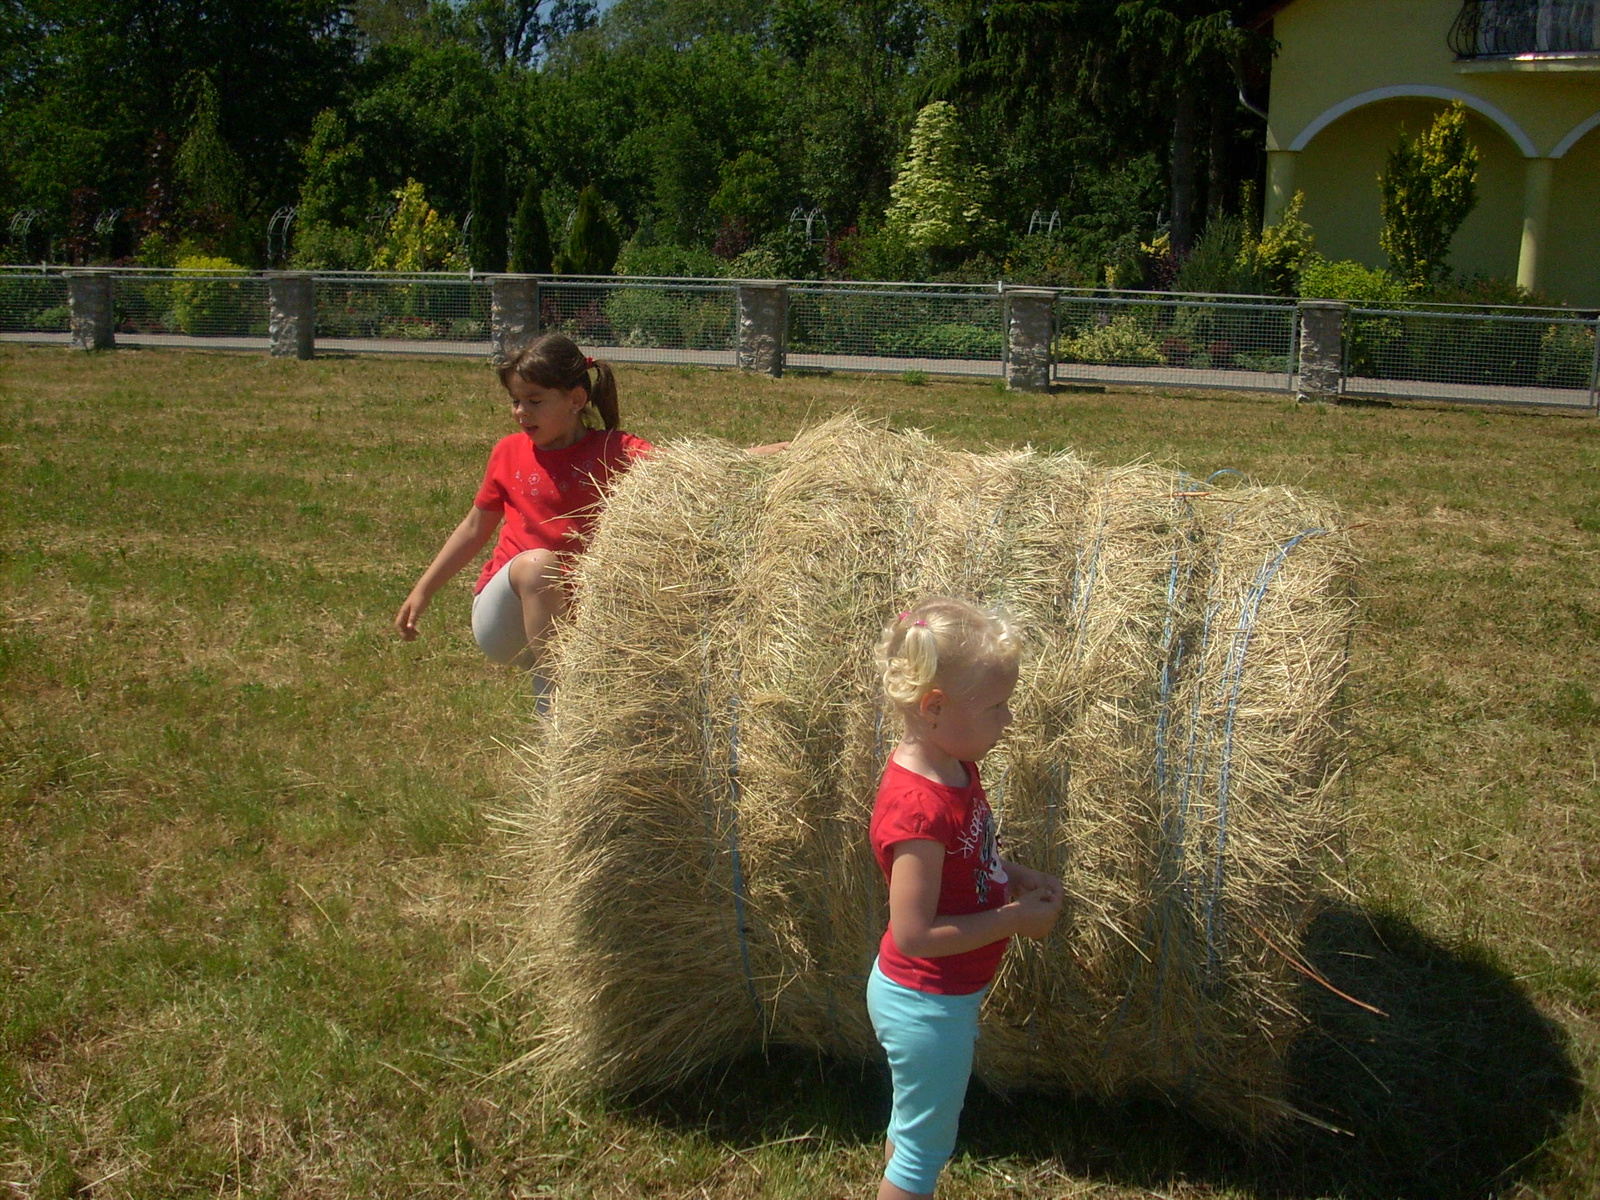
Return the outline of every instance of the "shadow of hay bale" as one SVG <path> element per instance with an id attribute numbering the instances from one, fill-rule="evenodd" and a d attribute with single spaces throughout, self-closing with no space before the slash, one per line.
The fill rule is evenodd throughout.
<path id="1" fill-rule="evenodd" d="M 1406 921 L 1343 907 L 1328 909 L 1308 928 L 1304 950 L 1332 985 L 1385 1011 L 1387 1018 L 1369 1014 L 1308 982 L 1302 999 L 1312 1024 L 1290 1055 L 1291 1097 L 1298 1107 L 1352 1132 L 1353 1137 L 1303 1136 L 1287 1152 L 1308 1180 L 1336 1181 L 1357 1162 L 1374 1193 L 1459 1200 L 1497 1193 L 1533 1171 L 1538 1151 L 1580 1104 L 1582 1084 L 1563 1029 L 1538 1011 L 1518 982 L 1482 958 L 1452 950 Z"/>
<path id="2" fill-rule="evenodd" d="M 1340 1132 L 1300 1123 L 1256 1147 L 1224 1138 L 1190 1114 L 1150 1095 L 1116 1103 L 1044 1090 L 998 1094 L 975 1084 L 969 1093 L 957 1155 L 1004 1162 L 1014 1175 L 1051 1167 L 1070 1176 L 1159 1191 L 1179 1180 L 1284 1200 L 1325 1197 L 1477 1200 L 1500 1195 L 1539 1175 L 1542 1148 L 1581 1103 L 1581 1082 L 1563 1030 L 1541 1014 L 1513 978 L 1478 958 L 1453 951 L 1403 920 L 1335 906 L 1313 920 L 1302 948 L 1309 963 L 1336 987 L 1387 1012 L 1387 1018 L 1369 1014 L 1308 980 L 1301 1000 L 1311 1021 L 1289 1056 L 1291 1101 Z M 733 1148 L 755 1146 L 805 1130 L 822 1142 L 877 1145 L 890 1104 L 886 1075 L 879 1067 L 821 1059 L 803 1050 L 776 1048 L 728 1062 L 690 1082 L 634 1101 L 634 1113 L 672 1127 L 702 1130 Z"/>

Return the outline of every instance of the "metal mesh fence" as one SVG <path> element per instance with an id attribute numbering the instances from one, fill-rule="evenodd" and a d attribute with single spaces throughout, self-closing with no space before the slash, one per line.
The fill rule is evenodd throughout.
<path id="1" fill-rule="evenodd" d="M 153 338 L 190 338 L 265 339 L 268 333 L 267 285 L 262 278 L 239 272 L 119 274 L 113 281 L 114 328 L 118 338 L 140 335 Z"/>
<path id="2" fill-rule="evenodd" d="M 1596 321 L 1575 318 L 1494 313 L 1434 313 L 1356 308 L 1349 312 L 1345 343 L 1345 391 L 1351 394 L 1594 407 L 1597 363 Z"/>
<path id="3" fill-rule="evenodd" d="M 1056 303 L 1057 331 L 1054 348 L 1056 379 L 1075 381 L 1168 384 L 1203 387 L 1285 390 L 1292 386 L 1297 308 L 1284 304 L 1073 295 L 1061 295 Z"/>
<path id="4" fill-rule="evenodd" d="M 0 334 L 24 335 L 29 334 L 67 334 L 70 315 L 67 282 L 61 276 L 21 272 L 0 274 Z"/>
<path id="5" fill-rule="evenodd" d="M 1004 340 L 1002 298 L 997 289 L 946 290 L 791 286 L 789 293 L 788 365 L 795 367 L 830 368 L 861 371 L 935 371 L 942 374 L 1000 375 L 1003 370 Z"/>
<path id="6" fill-rule="evenodd" d="M 490 338 L 490 289 L 485 278 L 413 276 L 409 277 L 319 276 L 315 277 L 316 339 L 341 349 L 348 343 L 388 343 L 369 348 L 416 350 L 467 348 L 485 351 Z"/>
<path id="7" fill-rule="evenodd" d="M 1598 320 L 1558 309 L 1350 309 L 1345 327 L 1343 389 L 1348 394 L 1470 402 L 1550 405 L 1600 410 Z M 1294 386 L 1298 307 L 1292 299 L 1066 292 L 1055 300 L 1054 378 L 1063 381 L 1283 390 Z M 1004 296 L 989 286 L 798 283 L 789 287 L 787 364 L 797 368 L 999 376 L 1005 363 Z M 736 281 L 541 277 L 537 282 L 541 330 L 565 332 L 587 348 L 620 360 L 734 365 L 738 348 Z M 315 276 L 316 339 L 324 348 L 387 352 L 487 354 L 491 336 L 491 285 L 485 276 L 383 275 L 351 272 Z M 195 272 L 130 269 L 114 273 L 115 337 L 131 344 L 184 344 L 191 340 L 265 348 L 269 321 L 267 278 L 243 271 Z M 70 329 L 69 282 L 59 268 L 0 267 L 0 339 L 60 341 Z"/>
<path id="8" fill-rule="evenodd" d="M 703 365 L 733 365 L 736 358 L 737 288 L 709 283 L 675 284 L 662 281 L 576 281 L 541 281 L 538 288 L 541 332 L 562 332 L 583 345 L 622 360 L 696 363 Z"/>

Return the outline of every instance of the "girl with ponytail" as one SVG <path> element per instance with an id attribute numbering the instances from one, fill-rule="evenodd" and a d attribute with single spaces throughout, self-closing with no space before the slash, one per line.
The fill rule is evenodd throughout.
<path id="1" fill-rule="evenodd" d="M 610 480 L 651 449 L 650 443 L 620 430 L 616 379 L 610 364 L 586 356 L 569 337 L 552 333 L 535 341 L 499 366 L 499 377 L 510 397 L 512 415 L 522 429 L 496 443 L 471 510 L 449 537 L 404 601 L 394 622 L 401 636 L 408 641 L 418 637 L 417 623 L 436 591 L 474 558 L 500 525 L 499 541 L 476 582 L 471 628 L 480 647 L 494 662 L 535 667 L 552 623 L 567 607 L 566 564 L 591 526 Z"/>
<path id="2" fill-rule="evenodd" d="M 476 584 L 471 625 L 480 648 L 495 662 L 536 668 L 552 624 L 568 605 L 567 575 L 572 554 L 580 552 L 612 479 L 653 448 L 647 441 L 620 430 L 617 381 L 609 363 L 588 356 L 568 337 L 559 333 L 542 336 L 498 366 L 499 377 L 510 398 L 512 415 L 522 429 L 495 444 L 473 506 L 406 597 L 394 621 L 401 636 L 408 641 L 418 637 L 417 623 L 436 591 L 476 557 L 499 526 L 499 539 Z M 781 450 L 787 442 L 752 448 L 758 454 Z M 535 674 L 535 689 L 543 690 L 542 678 Z"/>
<path id="3" fill-rule="evenodd" d="M 886 696 L 904 721 L 904 735 L 888 759 L 871 818 L 870 844 L 888 885 L 889 922 L 866 986 L 869 1016 L 891 1067 L 893 1101 L 878 1200 L 930 1197 L 955 1141 L 977 1037 L 979 1007 L 1011 936 L 1047 937 L 1063 904 L 1060 879 L 1001 858 L 995 822 L 979 779 L 977 763 L 994 747 L 1011 721 L 1009 701 L 1018 680 L 1019 639 L 1007 618 L 949 597 L 929 596 L 895 618 L 884 631 L 876 659 Z"/>

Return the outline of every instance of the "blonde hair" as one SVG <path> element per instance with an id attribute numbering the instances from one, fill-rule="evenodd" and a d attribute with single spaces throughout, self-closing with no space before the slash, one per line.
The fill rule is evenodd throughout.
<path id="1" fill-rule="evenodd" d="M 1020 637 L 1008 617 L 998 610 L 986 611 L 956 598 L 934 595 L 922 599 L 887 624 L 875 655 L 886 697 L 902 711 L 915 708 L 938 683 L 948 685 L 955 675 L 977 666 L 1014 666 L 1020 655 Z"/>

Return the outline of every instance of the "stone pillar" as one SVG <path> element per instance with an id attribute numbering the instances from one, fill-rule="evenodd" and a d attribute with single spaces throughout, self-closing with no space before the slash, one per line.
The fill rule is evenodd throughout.
<path id="1" fill-rule="evenodd" d="M 309 273 L 267 272 L 269 316 L 269 353 L 275 357 L 295 357 L 302 360 L 312 359 L 314 352 L 315 304 L 313 279 Z"/>
<path id="2" fill-rule="evenodd" d="M 1295 180 L 1298 152 L 1282 150 L 1268 150 L 1266 190 L 1263 200 L 1263 226 L 1276 225 L 1295 194 Z"/>
<path id="3" fill-rule="evenodd" d="M 1342 389 L 1344 325 L 1350 306 L 1345 302 L 1314 300 L 1300 302 L 1299 309 L 1298 384 L 1297 399 L 1302 402 L 1324 402 L 1338 399 Z"/>
<path id="4" fill-rule="evenodd" d="M 108 271 L 91 269 L 67 272 L 70 315 L 70 343 L 73 348 L 83 350 L 109 349 L 114 347 L 113 275 Z"/>
<path id="5" fill-rule="evenodd" d="M 781 377 L 785 364 L 787 340 L 788 293 L 786 284 L 768 281 L 741 281 L 738 286 L 737 307 L 737 358 L 740 369 Z"/>
<path id="6" fill-rule="evenodd" d="M 492 361 L 498 366 L 514 356 L 537 338 L 539 331 L 539 302 L 537 280 L 523 276 L 497 275 L 490 278 L 491 304 L 491 345 Z"/>
<path id="7" fill-rule="evenodd" d="M 1008 390 L 1036 392 L 1049 390 L 1051 385 L 1053 317 L 1056 294 L 1052 289 L 1009 288 L 1004 291 L 1005 361 L 1005 379 Z"/>
<path id="8" fill-rule="evenodd" d="M 1526 158 L 1523 223 L 1516 283 L 1521 287 L 1533 291 L 1538 289 L 1541 272 L 1541 250 L 1545 244 L 1553 176 L 1554 159 L 1541 157 Z"/>

